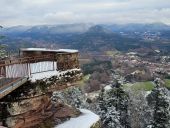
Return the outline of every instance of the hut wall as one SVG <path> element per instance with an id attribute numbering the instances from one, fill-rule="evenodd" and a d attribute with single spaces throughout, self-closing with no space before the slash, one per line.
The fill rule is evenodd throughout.
<path id="1" fill-rule="evenodd" d="M 58 70 L 62 70 L 61 71 L 69 69 L 78 68 L 79 68 L 78 53 L 59 53 L 61 54 L 56 54 L 57 64 L 57 65 Z"/>
<path id="2" fill-rule="evenodd" d="M 55 61 L 57 66 L 57 69 L 63 71 L 68 69 L 79 68 L 78 52 L 74 53 L 58 52 L 41 51 L 40 51 L 23 51 L 21 54 L 22 56 L 27 57 L 31 57 L 47 55 L 55 55 L 52 57 L 47 59 L 43 59 L 38 61 L 31 61 L 31 63 L 36 63 L 40 61 Z"/>
<path id="3" fill-rule="evenodd" d="M 7 76 L 6 75 L 6 70 L 5 66 L 0 66 L 0 78 L 3 77 Z M 5 61 L 1 61 L 0 64 L 0 65 L 3 64 L 1 65 L 5 64 Z"/>

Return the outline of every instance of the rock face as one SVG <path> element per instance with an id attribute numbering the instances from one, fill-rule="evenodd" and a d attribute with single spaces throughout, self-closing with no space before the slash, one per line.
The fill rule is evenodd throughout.
<path id="1" fill-rule="evenodd" d="M 79 116 L 81 112 L 75 108 L 67 105 L 63 103 L 55 102 L 55 103 L 51 101 L 51 96 L 52 92 L 59 90 L 61 91 L 64 89 L 74 85 L 73 83 L 81 78 L 82 75 L 81 70 L 72 70 L 65 72 L 65 74 L 61 75 L 59 80 L 57 76 L 53 76 L 47 79 L 42 79 L 37 81 L 33 83 L 29 83 L 7 97 L 2 101 L 6 101 L 5 103 L 5 107 L 1 107 L 1 103 L 0 106 L 0 113 L 2 116 L 1 111 L 5 116 L 1 117 L 0 115 L 0 125 L 1 123 L 4 125 L 8 127 L 17 128 L 30 128 L 35 127 L 33 128 L 46 127 L 52 127 L 55 125 L 59 124 L 67 119 Z"/>
<path id="2" fill-rule="evenodd" d="M 89 128 L 101 128 L 101 121 L 100 120 L 98 121 Z"/>
<path id="3" fill-rule="evenodd" d="M 26 113 L 27 112 L 33 110 L 37 110 L 42 108 L 40 107 L 42 107 L 49 102 L 50 102 L 48 97 L 44 95 L 40 96 L 28 99 L 23 100 L 16 102 L 11 103 L 7 104 L 11 107 L 8 107 L 8 112 L 9 112 L 11 116 L 13 116 Z"/>
<path id="4" fill-rule="evenodd" d="M 56 124 L 61 123 L 62 121 L 71 117 L 75 117 L 81 114 L 80 113 L 80 112 L 74 108 L 68 106 L 63 104 L 56 104 L 58 103 L 53 104 L 48 96 L 44 95 L 33 99 L 22 101 L 16 105 L 18 103 L 13 103 L 14 105 L 9 110 L 11 116 L 6 119 L 6 123 L 8 127 L 20 128 L 39 127 L 45 125 L 52 126 Z M 23 114 L 20 114 L 21 113 Z"/>

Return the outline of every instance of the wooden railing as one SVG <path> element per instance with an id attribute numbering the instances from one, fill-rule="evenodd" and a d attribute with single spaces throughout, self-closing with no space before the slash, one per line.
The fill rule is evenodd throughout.
<path id="1" fill-rule="evenodd" d="M 12 83 L 16 81 L 16 80 L 20 78 L 1 78 L 0 81 L 0 89 L 1 89 L 7 85 Z"/>
<path id="2" fill-rule="evenodd" d="M 12 76 L 11 78 L 19 77 L 21 77 L 30 76 L 31 74 L 31 69 L 30 64 L 33 63 L 41 62 L 46 61 L 53 61 L 53 63 L 56 59 L 54 55 L 49 54 L 47 55 L 36 56 L 22 57 L 18 57 L 8 58 L 4 60 L 1 60 L 0 63 L 0 77 L 5 77 L 10 78 L 10 77 L 11 76 Z M 21 75 L 16 75 L 16 74 L 20 74 Z M 6 74 L 9 74 L 10 73 L 10 76 L 9 75 Z"/>
<path id="3" fill-rule="evenodd" d="M 17 88 L 19 87 L 26 82 L 27 82 L 27 78 L 18 78 L 10 82 L 5 84 L 6 85 L 2 85 L 4 86 L 0 88 L 0 99 L 7 95 Z"/>
<path id="4" fill-rule="evenodd" d="M 1 60 L 0 63 L 0 67 L 7 66 L 15 64 L 29 63 L 34 62 L 43 61 L 47 61 L 52 60 L 50 61 L 55 61 L 55 59 L 56 59 L 54 55 L 50 54 L 48 55 L 35 56 L 29 57 L 18 57 L 8 58 L 4 60 Z"/>
<path id="5" fill-rule="evenodd" d="M 35 63 L 47 61 L 52 61 L 52 62 L 56 61 L 56 59 L 54 55 L 50 55 L 51 54 L 47 55 L 35 56 L 23 57 L 19 57 L 7 58 L 3 60 L 0 61 L 0 99 L 8 94 L 20 86 L 27 81 L 28 78 L 31 74 L 31 65 Z M 46 62 L 45 63 L 46 65 Z"/>

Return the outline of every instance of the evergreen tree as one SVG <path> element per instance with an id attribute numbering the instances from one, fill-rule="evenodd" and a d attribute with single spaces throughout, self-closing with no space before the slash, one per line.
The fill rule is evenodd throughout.
<path id="1" fill-rule="evenodd" d="M 107 128 L 122 128 L 121 124 L 120 123 L 120 118 L 119 114 L 116 110 L 115 107 L 111 106 L 113 107 L 108 107 L 107 110 L 107 114 L 104 115 L 103 123 L 106 128 L 107 125 Z"/>
<path id="2" fill-rule="evenodd" d="M 5 47 L 4 46 L 0 44 L 0 59 L 5 57 L 6 55 Z M 0 39 L 4 38 L 2 37 L 5 37 L 0 35 Z M 0 26 L 0 30 L 1 29 L 4 27 Z"/>
<path id="3" fill-rule="evenodd" d="M 116 96 L 116 102 L 117 100 L 116 105 L 116 107 L 115 105 L 117 111 L 119 111 L 120 115 L 119 114 L 120 118 L 121 125 L 125 127 L 125 128 L 129 128 L 130 126 L 128 118 L 128 103 L 129 97 L 125 91 L 123 89 L 121 84 L 116 80 L 114 91 L 114 95 Z"/>
<path id="4" fill-rule="evenodd" d="M 151 125 L 148 127 L 153 128 L 170 128 L 170 100 L 168 95 L 168 91 L 165 87 L 161 86 L 161 81 L 160 79 L 156 79 L 155 81 L 155 85 L 156 85 L 152 92 L 151 93 L 148 97 L 149 102 L 148 103 L 149 105 L 153 107 L 153 121 L 151 121 Z"/>
<path id="5" fill-rule="evenodd" d="M 128 114 L 127 110 L 128 106 L 128 98 L 127 94 L 123 91 L 121 84 L 120 85 L 117 81 L 116 83 L 113 87 L 113 89 L 109 90 L 106 91 L 102 90 L 98 98 L 98 107 L 97 105 L 98 110 L 97 112 L 100 116 L 103 123 L 104 127 L 109 128 L 115 128 L 113 127 L 120 128 L 129 128 L 130 126 L 127 119 L 128 119 Z"/>
<path id="6" fill-rule="evenodd" d="M 4 58 L 6 54 L 4 47 L 1 45 L 0 46 L 0 58 Z"/>
<path id="7" fill-rule="evenodd" d="M 120 121 L 120 119 L 118 111 L 116 111 L 115 105 L 117 101 L 116 102 L 116 97 L 113 97 L 109 94 L 111 94 L 110 90 L 109 92 L 105 92 L 103 88 L 98 98 L 97 111 L 97 112 L 100 116 L 103 124 L 103 127 L 108 128 L 112 128 L 116 127 L 117 128 L 121 128 Z"/>

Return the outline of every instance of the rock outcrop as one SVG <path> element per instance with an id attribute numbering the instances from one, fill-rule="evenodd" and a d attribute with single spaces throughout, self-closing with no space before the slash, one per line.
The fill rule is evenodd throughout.
<path id="1" fill-rule="evenodd" d="M 16 105 L 18 103 L 12 103 L 10 104 L 14 104 L 10 109 L 9 107 L 9 111 L 11 115 L 11 116 L 6 119 L 6 123 L 8 127 L 19 128 L 29 128 L 34 127 L 34 128 L 46 125 L 52 126 L 60 123 L 65 120 L 69 119 L 69 118 L 78 116 L 81 113 L 76 109 L 71 107 L 64 104 L 60 104 L 55 103 L 55 104 L 51 102 L 50 97 L 49 97 L 45 95 L 33 99 L 25 100 L 21 102 Z"/>
<path id="2" fill-rule="evenodd" d="M 75 108 L 70 106 L 63 103 L 55 102 L 55 103 L 51 101 L 52 92 L 60 90 L 61 91 L 71 86 L 74 86 L 74 82 L 75 82 L 80 79 L 81 79 L 82 75 L 81 70 L 75 69 L 77 70 L 69 70 L 58 76 L 52 76 L 49 78 L 41 79 L 34 82 L 28 82 L 28 83 L 12 93 L 8 96 L 3 99 L 3 106 L 2 108 L 0 103 L 0 112 L 1 112 L 6 116 L 0 117 L 0 124 L 6 125 L 8 127 L 17 128 L 48 127 L 52 127 L 70 118 L 80 116 L 81 112 Z"/>

